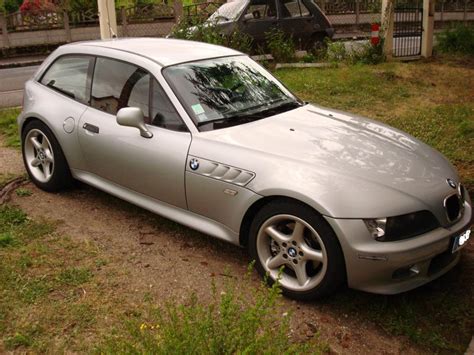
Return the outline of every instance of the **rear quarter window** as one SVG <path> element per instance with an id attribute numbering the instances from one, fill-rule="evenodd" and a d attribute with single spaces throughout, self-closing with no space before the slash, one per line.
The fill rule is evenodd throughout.
<path id="1" fill-rule="evenodd" d="M 87 104 L 89 100 L 90 86 L 89 72 L 93 62 L 93 57 L 87 56 L 78 56 L 68 55 L 57 59 L 48 69 L 41 79 L 40 82 L 44 85 L 57 91 L 66 96 L 74 99 L 80 102 Z"/>

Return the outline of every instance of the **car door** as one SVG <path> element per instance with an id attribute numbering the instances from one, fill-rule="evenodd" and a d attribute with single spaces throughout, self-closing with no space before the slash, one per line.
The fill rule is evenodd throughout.
<path id="1" fill-rule="evenodd" d="M 301 47 L 306 48 L 306 43 L 310 38 L 313 32 L 316 30 L 313 25 L 314 20 L 309 10 L 301 0 L 278 0 L 280 5 L 280 12 L 279 27 L 286 33 L 292 36 L 297 41 L 301 41 Z"/>
<path id="2" fill-rule="evenodd" d="M 263 44 L 265 41 L 265 33 L 268 32 L 277 25 L 277 9 L 275 0 L 251 0 L 245 11 L 243 12 L 239 21 L 239 28 L 245 33 L 249 34 L 257 44 Z"/>
<path id="3" fill-rule="evenodd" d="M 92 83 L 90 106 L 81 118 L 78 135 L 81 148 L 87 164 L 87 171 L 111 182 L 177 207 L 186 208 L 184 173 L 188 149 L 191 141 L 191 136 L 157 81 L 149 72 L 132 64 L 108 58 L 97 57 L 95 65 Z M 148 130 L 153 133 L 153 138 L 143 138 L 136 128 L 120 126 L 116 121 L 116 114 L 122 107 L 139 107 L 143 112 Z"/>

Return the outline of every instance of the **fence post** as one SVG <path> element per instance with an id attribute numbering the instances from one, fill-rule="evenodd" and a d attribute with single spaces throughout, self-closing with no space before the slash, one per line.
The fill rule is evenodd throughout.
<path id="1" fill-rule="evenodd" d="M 323 13 L 326 13 L 326 0 L 321 0 L 320 5 L 321 5 L 321 9 Z"/>
<path id="2" fill-rule="evenodd" d="M 70 26 L 69 21 L 69 16 L 67 11 L 63 11 L 63 23 L 66 34 L 66 42 L 72 42 L 72 38 Z"/>
<path id="3" fill-rule="evenodd" d="M 355 0 L 355 12 L 356 16 L 355 23 L 356 21 L 356 26 L 358 26 L 360 22 L 360 0 Z"/>
<path id="4" fill-rule="evenodd" d="M 382 31 L 384 38 L 384 52 L 388 60 L 391 60 L 393 56 L 393 43 L 394 21 L 394 13 L 395 11 L 394 6 L 395 0 L 382 0 L 382 14 L 381 18 L 382 24 Z"/>
<path id="5" fill-rule="evenodd" d="M 175 0 L 173 6 L 174 10 L 175 22 L 178 23 L 183 15 L 183 3 L 180 1 L 182 0 Z"/>
<path id="6" fill-rule="evenodd" d="M 467 23 L 467 10 L 468 0 L 464 0 L 464 6 L 463 19 L 464 23 Z"/>
<path id="7" fill-rule="evenodd" d="M 441 27 L 444 28 L 444 0 L 441 0 L 440 19 Z"/>
<path id="8" fill-rule="evenodd" d="M 6 18 L 4 14 L 2 13 L 0 13 L 0 26 L 2 30 L 3 47 L 8 48 L 10 47 L 10 44 L 8 35 Z"/>
<path id="9" fill-rule="evenodd" d="M 121 7 L 121 12 L 122 30 L 122 36 L 124 37 L 128 37 L 128 25 L 126 11 L 125 7 Z"/>

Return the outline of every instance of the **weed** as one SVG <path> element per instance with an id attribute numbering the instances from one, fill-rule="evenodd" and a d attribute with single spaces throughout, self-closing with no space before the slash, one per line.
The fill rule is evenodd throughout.
<path id="1" fill-rule="evenodd" d="M 199 17 L 194 19 L 184 18 L 172 29 L 172 36 L 176 38 L 198 41 L 213 44 L 225 46 L 246 53 L 250 53 L 253 41 L 250 36 L 242 32 L 235 30 L 228 34 L 221 33 L 218 28 L 216 22 L 208 21 Z"/>
<path id="2" fill-rule="evenodd" d="M 353 51 L 350 56 L 350 62 L 354 63 L 369 64 L 378 64 L 383 62 L 387 59 L 383 51 L 384 43 L 383 38 L 377 45 L 373 45 L 369 42 L 364 43 L 358 50 Z"/>
<path id="3" fill-rule="evenodd" d="M 155 353 L 159 354 L 178 353 L 204 353 L 208 354 L 263 353 L 319 353 L 325 346 L 312 341 L 305 344 L 291 342 L 289 338 L 289 315 L 282 315 L 284 312 L 279 302 L 281 292 L 277 282 L 270 289 L 264 284 L 254 290 L 253 295 L 243 295 L 230 280 L 220 293 L 213 283 L 212 288 L 212 301 L 208 304 L 200 303 L 196 295 L 192 294 L 186 304 L 169 303 L 163 308 L 152 309 L 145 321 L 136 320 L 128 321 L 128 334 L 124 335 L 113 334 L 95 350 L 99 353 Z"/>
<path id="4" fill-rule="evenodd" d="M 0 233 L 0 248 L 3 248 L 14 244 L 15 243 L 15 239 L 12 234 L 13 233 L 7 232 L 3 232 L 5 233 Z"/>
<path id="5" fill-rule="evenodd" d="M 5 340 L 5 345 L 7 349 L 13 350 L 23 346 L 23 347 L 27 347 L 31 345 L 32 343 L 32 339 L 28 336 L 21 333 L 16 333 L 15 335 L 10 337 Z"/>
<path id="6" fill-rule="evenodd" d="M 444 53 L 463 54 L 470 55 L 474 54 L 474 28 L 463 24 L 459 24 L 455 26 L 444 30 L 438 34 L 437 39 L 437 48 L 440 52 Z"/>
<path id="7" fill-rule="evenodd" d="M 286 34 L 280 29 L 274 28 L 265 34 L 266 45 L 275 62 L 280 63 L 284 63 L 293 62 L 295 59 L 295 45 L 292 38 Z"/>
<path id="8" fill-rule="evenodd" d="M 32 195 L 32 191 L 28 189 L 24 188 L 19 188 L 15 191 L 17 196 L 22 197 L 27 197 Z"/>
<path id="9" fill-rule="evenodd" d="M 20 138 L 18 132 L 18 127 L 16 123 L 16 117 L 20 114 L 20 109 L 4 109 L 0 111 L 0 134 L 5 135 L 7 145 L 13 147 L 20 147 Z"/>
<path id="10" fill-rule="evenodd" d="M 347 60 L 348 58 L 348 54 L 345 47 L 344 43 L 339 41 L 334 42 L 329 40 L 327 40 L 326 58 L 329 62 L 334 64 L 338 62 L 342 62 Z"/>
<path id="11" fill-rule="evenodd" d="M 13 227 L 22 225 L 27 222 L 27 217 L 25 213 L 21 210 L 17 208 L 13 207 L 5 206 L 0 206 L 0 232 L 8 231 Z"/>
<path id="12" fill-rule="evenodd" d="M 89 281 L 92 275 L 89 269 L 82 268 L 67 268 L 69 269 L 62 270 L 58 276 L 58 281 L 65 285 L 74 286 L 78 286 Z"/>

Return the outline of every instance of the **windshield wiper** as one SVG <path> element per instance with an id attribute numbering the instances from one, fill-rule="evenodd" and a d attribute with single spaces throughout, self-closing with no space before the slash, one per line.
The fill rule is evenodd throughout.
<path id="1" fill-rule="evenodd" d="M 291 102 L 286 102 L 276 106 L 265 109 L 258 113 L 267 113 L 271 115 L 274 115 L 288 111 L 302 106 L 303 104 L 297 101 L 289 101 Z"/>
<path id="2" fill-rule="evenodd" d="M 286 102 L 280 105 L 259 111 L 246 114 L 237 115 L 225 117 L 220 118 L 206 121 L 198 122 L 196 127 L 201 127 L 210 124 L 222 124 L 221 128 L 254 121 L 262 119 L 272 115 L 274 115 L 302 106 L 302 104 L 296 101 L 292 101 L 290 102 Z"/>
<path id="3" fill-rule="evenodd" d="M 251 122 L 257 120 L 264 118 L 258 114 L 250 114 L 248 115 L 239 115 L 224 117 L 222 118 L 205 121 L 199 122 L 197 123 L 197 127 L 201 127 L 210 124 L 223 124 L 222 128 L 223 127 L 230 126 L 238 124 Z"/>

